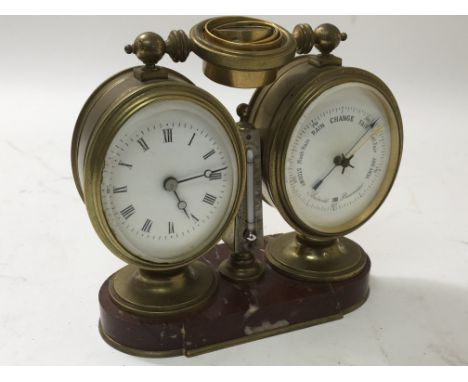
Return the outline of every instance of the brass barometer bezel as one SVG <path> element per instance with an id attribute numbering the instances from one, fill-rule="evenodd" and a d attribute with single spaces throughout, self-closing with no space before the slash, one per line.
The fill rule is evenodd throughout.
<path id="1" fill-rule="evenodd" d="M 277 82 L 266 88 L 257 91 L 251 101 L 249 120 L 261 129 L 264 146 L 263 150 L 264 196 L 265 200 L 276 207 L 288 223 L 297 231 L 305 237 L 318 240 L 329 239 L 345 235 L 362 225 L 376 212 L 387 196 L 396 177 L 402 153 L 403 135 L 401 115 L 395 99 L 388 87 L 375 75 L 358 68 L 335 66 L 315 67 L 316 61 L 308 57 L 300 57 L 282 69 Z M 303 222 L 296 214 L 288 198 L 286 190 L 285 159 L 291 136 L 298 121 L 308 107 L 325 92 L 335 87 L 347 83 L 355 83 L 369 86 L 383 102 L 389 120 L 391 145 L 389 161 L 384 179 L 371 203 L 358 215 L 349 221 L 332 228 L 311 226 Z"/>
<path id="2" fill-rule="evenodd" d="M 243 193 L 245 177 L 246 161 L 241 139 L 236 129 L 234 120 L 224 107 L 212 95 L 184 80 L 169 80 L 165 79 L 145 82 L 128 92 L 122 97 L 117 99 L 106 108 L 102 112 L 87 140 L 73 145 L 73 158 L 75 179 L 78 189 L 82 188 L 82 195 L 92 224 L 99 237 L 112 253 L 124 261 L 141 269 L 157 271 L 169 271 L 182 268 L 192 262 L 212 248 L 220 240 L 222 235 L 236 215 Z M 118 241 L 108 223 L 102 207 L 101 195 L 102 173 L 108 148 L 117 132 L 130 117 L 139 110 L 150 104 L 169 100 L 178 100 L 191 102 L 205 109 L 218 120 L 228 136 L 236 155 L 237 176 L 237 186 L 234 192 L 234 201 L 226 219 L 223 224 L 219 226 L 216 233 L 207 241 L 184 254 L 183 259 L 172 262 L 159 262 L 147 260 L 135 255 L 129 251 Z M 81 172 L 79 168 L 80 162 L 77 158 L 80 144 L 86 144 L 86 151 Z M 110 81 L 123 81 L 118 75 L 111 78 Z M 80 116 L 78 123 L 86 123 L 87 118 Z M 106 95 L 99 94 L 99 87 L 95 94 L 102 99 Z M 75 131 L 84 130 L 82 126 L 77 126 Z M 83 174 L 83 179 L 79 180 L 79 174 Z M 78 132 L 75 141 L 79 141 Z"/>

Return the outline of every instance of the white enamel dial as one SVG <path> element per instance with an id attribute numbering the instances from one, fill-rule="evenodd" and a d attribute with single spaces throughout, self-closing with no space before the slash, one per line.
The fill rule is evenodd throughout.
<path id="1" fill-rule="evenodd" d="M 294 128 L 287 148 L 285 164 L 285 178 L 287 195 L 294 212 L 303 223 L 317 231 L 329 233 L 338 232 L 352 227 L 346 226 L 362 214 L 375 198 L 384 181 L 388 168 L 391 149 L 390 116 L 387 102 L 378 92 L 369 86 L 357 83 L 347 83 L 332 88 L 321 95 L 308 106 Z"/>
<path id="2" fill-rule="evenodd" d="M 186 260 L 195 251 L 216 237 L 234 205 L 238 183 L 236 157 L 233 144 L 221 124 L 211 113 L 193 102 L 173 100 L 153 103 L 141 109 L 129 118 L 118 131 L 107 151 L 101 186 L 101 197 L 106 219 L 117 240 L 133 255 L 157 263 L 170 263 Z"/>

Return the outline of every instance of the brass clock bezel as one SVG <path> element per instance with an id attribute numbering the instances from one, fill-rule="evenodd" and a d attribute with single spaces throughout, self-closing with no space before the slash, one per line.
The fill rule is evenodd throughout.
<path id="1" fill-rule="evenodd" d="M 271 137 L 265 138 L 266 163 L 263 165 L 267 167 L 265 183 L 273 203 L 288 223 L 303 236 L 319 240 L 342 236 L 356 229 L 366 222 L 378 209 L 386 198 L 393 184 L 397 174 L 402 153 L 403 137 L 402 121 L 399 109 L 395 99 L 388 87 L 376 76 L 366 71 L 356 68 L 336 66 L 317 69 L 307 81 L 302 78 L 303 84 L 301 88 L 293 90 L 290 94 L 283 94 L 284 99 L 280 102 L 277 112 L 270 118 L 272 122 L 270 132 L 264 132 L 263 137 L 271 133 Z M 383 181 L 377 193 L 370 204 L 356 217 L 334 228 L 314 227 L 304 223 L 297 215 L 291 205 L 286 192 L 285 159 L 287 150 L 293 130 L 306 108 L 326 91 L 336 86 L 348 83 L 357 83 L 369 86 L 385 101 L 384 105 L 387 109 L 390 125 L 391 147 L 388 167 Z M 268 100 L 268 93 L 259 98 L 261 103 Z M 290 66 L 297 70 L 297 63 Z M 303 64 L 310 65 L 307 61 L 301 60 Z M 287 72 L 283 72 L 282 76 L 287 76 Z"/>
<path id="2" fill-rule="evenodd" d="M 113 254 L 128 263 L 143 269 L 165 271 L 181 268 L 190 263 L 208 251 L 220 240 L 222 235 L 236 215 L 242 197 L 245 179 L 246 161 L 241 139 L 236 130 L 235 123 L 231 116 L 223 106 L 212 96 L 203 90 L 188 83 L 164 80 L 146 84 L 107 109 L 102 115 L 95 128 L 87 146 L 83 169 L 84 179 L 84 199 L 89 216 L 95 231 L 103 242 Z M 107 150 L 117 132 L 129 117 L 142 108 L 152 103 L 165 100 L 180 100 L 192 102 L 207 110 L 218 120 L 225 130 L 233 146 L 237 161 L 237 187 L 234 191 L 234 202 L 223 225 L 219 227 L 218 232 L 208 241 L 187 253 L 183 260 L 169 263 L 155 262 L 146 260 L 131 253 L 118 241 L 107 222 L 102 206 L 101 195 L 102 172 L 104 167 Z"/>

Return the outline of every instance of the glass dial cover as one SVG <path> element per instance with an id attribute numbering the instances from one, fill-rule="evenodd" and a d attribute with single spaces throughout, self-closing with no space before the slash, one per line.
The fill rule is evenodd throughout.
<path id="1" fill-rule="evenodd" d="M 360 223 L 372 213 L 368 208 L 382 193 L 391 156 L 392 142 L 391 126 L 395 126 L 395 118 L 387 101 L 377 90 L 365 84 L 349 82 L 334 87 L 324 92 L 308 105 L 294 127 L 287 146 L 284 167 L 287 198 L 294 213 L 306 226 L 323 233 L 335 233 L 345 231 Z"/>
<path id="2" fill-rule="evenodd" d="M 130 253 L 145 260 L 158 263 L 173 263 L 185 260 L 214 239 L 224 225 L 234 204 L 239 180 L 235 150 L 232 141 L 219 121 L 207 110 L 192 102 L 180 100 L 166 100 L 149 104 L 132 115 L 119 129 L 107 151 L 101 186 L 101 197 L 105 217 L 115 237 Z"/>

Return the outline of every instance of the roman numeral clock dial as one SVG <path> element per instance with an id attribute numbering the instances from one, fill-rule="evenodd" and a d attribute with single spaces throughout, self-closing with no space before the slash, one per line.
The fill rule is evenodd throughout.
<path id="1" fill-rule="evenodd" d="M 145 259 L 169 262 L 179 260 L 184 253 L 207 242 L 225 221 L 227 212 L 233 206 L 237 184 L 236 154 L 228 136 L 215 118 L 207 111 L 191 103 L 180 101 L 165 101 L 148 106 L 129 119 L 116 134 L 107 152 L 103 174 L 101 197 L 105 216 L 115 236 L 130 252 Z"/>

